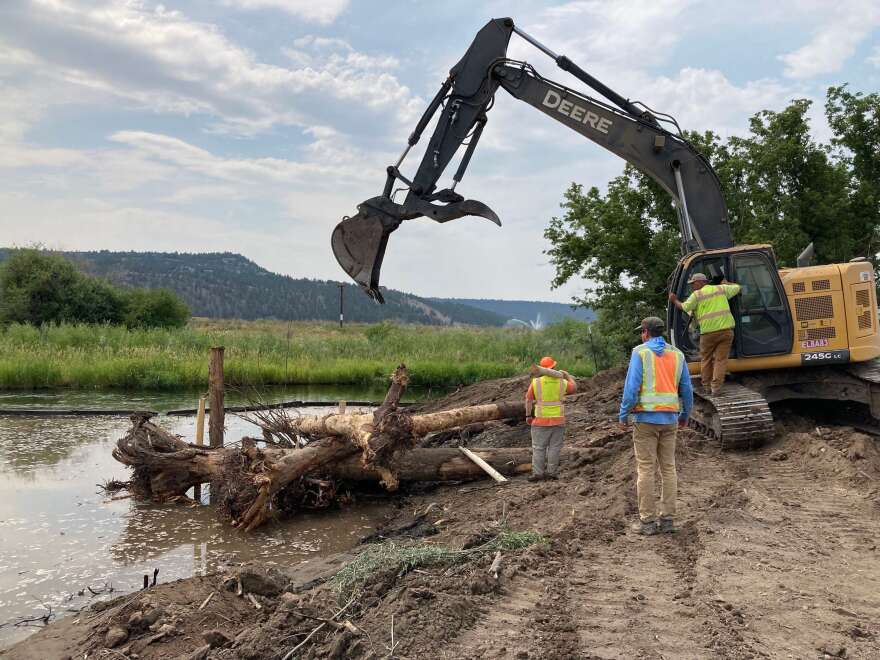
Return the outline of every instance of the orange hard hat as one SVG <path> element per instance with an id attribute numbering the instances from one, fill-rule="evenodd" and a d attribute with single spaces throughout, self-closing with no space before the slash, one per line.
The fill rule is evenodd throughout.
<path id="1" fill-rule="evenodd" d="M 540 361 L 540 366 L 546 368 L 551 369 L 555 367 L 557 363 L 551 356 L 544 356 Z"/>

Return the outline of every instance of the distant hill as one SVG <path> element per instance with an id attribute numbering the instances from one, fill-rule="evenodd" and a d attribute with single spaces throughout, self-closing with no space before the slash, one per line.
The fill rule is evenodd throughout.
<path id="1" fill-rule="evenodd" d="M 91 252 L 60 252 L 89 273 L 126 287 L 167 288 L 179 294 L 190 307 L 194 316 L 251 320 L 261 318 L 288 320 L 339 320 L 339 282 L 293 278 L 273 273 L 240 255 L 232 253 L 175 253 L 95 251 Z M 490 311 L 454 302 L 427 299 L 391 289 L 384 291 L 386 305 L 378 305 L 364 295 L 356 285 L 346 283 L 344 287 L 345 319 L 352 322 L 376 322 L 384 320 L 440 325 L 445 324 L 502 325 L 506 319 Z M 9 250 L 0 248 L 0 260 L 5 258 Z"/>
<path id="2" fill-rule="evenodd" d="M 196 253 L 116 252 L 103 250 L 83 252 L 59 252 L 78 264 L 84 271 L 125 287 L 168 288 L 180 295 L 190 307 L 193 315 L 213 318 L 303 320 L 339 320 L 339 282 L 291 277 L 270 272 L 243 256 L 233 253 Z M 494 300 L 425 298 L 391 289 L 383 290 L 386 302 L 385 306 L 374 303 L 353 283 L 344 283 L 345 319 L 352 322 L 377 322 L 385 320 L 438 325 L 457 324 L 500 326 L 514 318 L 527 322 L 534 321 L 539 314 L 545 324 L 568 318 L 592 320 L 593 312 L 582 308 L 574 310 L 564 303 Z M 0 262 L 10 250 L 0 247 Z"/>
<path id="3" fill-rule="evenodd" d="M 467 305 L 497 314 L 507 319 L 518 319 L 527 323 L 534 321 L 540 316 L 541 321 L 545 324 L 555 323 L 566 318 L 571 318 L 583 321 L 592 321 L 595 317 L 593 310 L 582 307 L 572 308 L 570 304 L 551 302 L 489 299 L 442 299 L 446 302 L 452 302 Z"/>

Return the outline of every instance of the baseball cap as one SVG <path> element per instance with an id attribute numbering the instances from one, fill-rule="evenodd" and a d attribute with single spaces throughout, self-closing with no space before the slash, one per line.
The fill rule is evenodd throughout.
<path id="1" fill-rule="evenodd" d="M 653 316 L 651 317 L 647 317 L 641 321 L 641 323 L 635 329 L 635 331 L 639 332 L 644 328 L 650 331 L 661 332 L 665 330 L 665 322 L 658 317 Z"/>
<path id="2" fill-rule="evenodd" d="M 700 281 L 706 282 L 708 279 L 706 275 L 700 272 L 698 272 L 693 274 L 688 281 L 688 284 L 691 284 L 695 282 Z"/>

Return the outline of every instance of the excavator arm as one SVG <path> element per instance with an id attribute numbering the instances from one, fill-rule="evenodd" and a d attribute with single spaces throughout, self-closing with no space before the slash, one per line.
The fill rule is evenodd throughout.
<path id="1" fill-rule="evenodd" d="M 499 87 L 632 164 L 655 181 L 670 194 L 679 217 L 683 252 L 733 246 L 720 184 L 709 162 L 682 137 L 674 119 L 625 99 L 563 56 L 559 56 L 515 26 L 510 18 L 492 20 L 481 29 L 463 58 L 456 64 L 419 121 L 397 163 L 387 168 L 384 192 L 360 204 L 356 215 L 342 220 L 335 229 L 330 241 L 336 258 L 345 271 L 374 299 L 384 302 L 378 287 L 380 271 L 389 235 L 404 221 L 423 216 L 442 223 L 469 215 L 484 217 L 500 226 L 499 217 L 483 202 L 463 198 L 455 189 L 464 174 L 480 138 Z M 506 59 L 506 49 L 514 31 L 557 61 L 557 65 L 600 93 L 614 105 L 598 100 L 541 77 L 529 64 Z M 398 169 L 411 148 L 416 145 L 429 122 L 441 107 L 440 117 L 418 169 L 411 181 Z M 461 145 L 467 145 L 450 187 L 437 191 L 437 182 Z M 393 201 L 394 185 L 400 181 L 407 193 L 402 203 Z"/>

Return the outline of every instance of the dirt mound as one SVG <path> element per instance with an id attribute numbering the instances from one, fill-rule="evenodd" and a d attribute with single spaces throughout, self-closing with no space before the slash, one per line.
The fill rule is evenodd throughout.
<path id="1" fill-rule="evenodd" d="M 524 400 L 526 391 L 530 382 L 530 376 L 524 375 L 515 377 L 482 382 L 462 387 L 441 398 L 417 404 L 407 410 L 416 413 L 425 413 L 472 405 L 476 405 L 501 401 Z M 621 391 L 625 369 L 615 368 L 603 371 L 591 378 L 577 378 L 578 394 L 566 400 L 578 400 L 583 396 L 602 391 Z"/>

